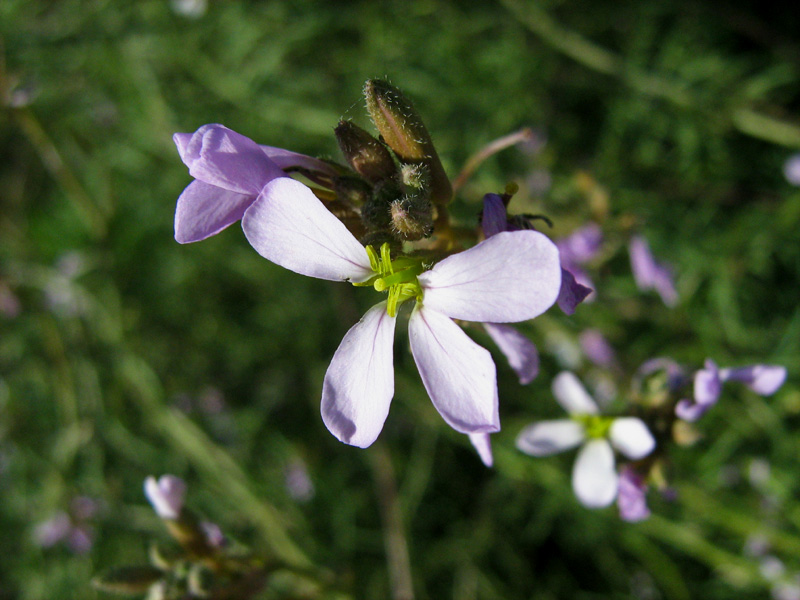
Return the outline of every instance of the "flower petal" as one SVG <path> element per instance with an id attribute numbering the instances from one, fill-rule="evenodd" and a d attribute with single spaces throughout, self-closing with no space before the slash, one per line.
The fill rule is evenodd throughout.
<path id="1" fill-rule="evenodd" d="M 600 508 L 610 505 L 616 497 L 618 485 L 618 477 L 615 471 L 615 464 L 613 450 L 607 441 L 603 439 L 595 439 L 587 442 L 580 451 L 576 460 L 573 470 L 572 479 L 573 489 L 579 501 L 588 508 Z"/>
<path id="2" fill-rule="evenodd" d="M 259 197 L 245 213 L 242 224 L 247 239 L 260 255 L 277 264 L 300 274 L 327 280 L 362 282 L 373 276 L 366 250 L 347 229 L 306 186 L 289 178 L 280 178 L 268 183 Z"/>
<path id="3" fill-rule="evenodd" d="M 519 450 L 529 455 L 536 456 L 546 456 L 561 452 L 576 447 L 585 440 L 585 430 L 583 426 L 575 421 L 567 419 L 559 420 L 543 421 L 526 426 L 517 437 L 516 444 Z"/>
<path id="4" fill-rule="evenodd" d="M 504 324 L 483 323 L 483 327 L 507 359 L 511 367 L 518 376 L 520 384 L 525 385 L 534 380 L 538 374 L 539 366 L 539 356 L 535 345 L 521 333 L 512 327 Z"/>
<path id="5" fill-rule="evenodd" d="M 577 282 L 573 274 L 568 270 L 562 268 L 561 281 L 561 285 L 557 300 L 558 305 L 565 314 L 570 315 L 574 314 L 576 307 L 594 290 Z"/>
<path id="6" fill-rule="evenodd" d="M 695 402 L 708 407 L 716 403 L 720 395 L 722 387 L 722 383 L 717 366 L 712 359 L 707 359 L 705 363 L 705 368 L 697 371 L 694 377 L 694 398 Z"/>
<path id="7" fill-rule="evenodd" d="M 486 467 L 493 467 L 493 456 L 490 438 L 490 434 L 486 433 L 471 433 L 468 436 L 471 443 L 477 452 L 481 460 Z"/>
<path id="8" fill-rule="evenodd" d="M 188 243 L 202 240 L 218 233 L 233 223 L 241 219 L 245 211 L 254 200 L 254 196 L 236 193 L 196 180 L 188 185 L 178 199 L 175 217 L 175 239 L 180 243 Z"/>
<path id="9" fill-rule="evenodd" d="M 629 243 L 629 253 L 632 270 L 637 287 L 642 290 L 655 289 L 667 306 L 674 306 L 678 300 L 678 296 L 674 283 L 671 271 L 668 267 L 657 262 L 652 253 L 646 240 L 640 236 L 634 236 Z"/>
<path id="10" fill-rule="evenodd" d="M 688 399 L 682 399 L 675 405 L 675 413 L 678 418 L 688 422 L 694 422 L 700 419 L 710 407 L 711 405 L 698 404 Z"/>
<path id="11" fill-rule="evenodd" d="M 759 364 L 745 367 L 724 369 L 720 372 L 720 378 L 724 381 L 738 381 L 743 383 L 759 395 L 766 396 L 772 395 L 782 386 L 785 381 L 787 374 L 786 368 L 778 365 L 763 365 Z"/>
<path id="12" fill-rule="evenodd" d="M 500 431 L 495 366 L 489 352 L 472 341 L 460 327 L 445 315 L 417 304 L 409 320 L 409 335 L 411 350 L 420 373 L 424 385 L 435 407 L 449 425 L 461 433 L 488 433 Z"/>
<path id="13" fill-rule="evenodd" d="M 571 415 L 575 415 L 598 414 L 599 410 L 595 402 L 585 389 L 577 377 L 572 373 L 568 371 L 563 371 L 554 378 L 552 385 L 552 390 L 555 397 L 559 404 Z"/>
<path id="14" fill-rule="evenodd" d="M 331 176 L 338 175 L 336 168 L 332 165 L 322 160 L 306 155 L 290 151 L 282 148 L 261 145 L 259 146 L 266 156 L 282 170 L 297 168 L 305 169 Z"/>
<path id="15" fill-rule="evenodd" d="M 481 220 L 482 228 L 486 239 L 498 233 L 508 230 L 507 212 L 501 197 L 497 194 L 485 194 L 483 201 L 483 210 Z"/>
<path id="16" fill-rule="evenodd" d="M 418 279 L 423 288 L 425 306 L 456 319 L 491 323 L 514 322 L 531 319 L 547 310 L 556 300 L 561 286 L 561 270 L 556 247 L 546 236 L 533 230 L 497 233 L 472 248 L 449 257 L 436 264 L 431 270 L 420 275 Z"/>
<path id="17" fill-rule="evenodd" d="M 590 223 L 585 226 L 572 232 L 570 235 L 557 241 L 556 244 L 559 249 L 562 263 L 583 263 L 592 260 L 599 252 L 602 245 L 603 239 L 602 231 L 599 225 L 595 223 Z"/>
<path id="18" fill-rule="evenodd" d="M 183 161 L 189 168 L 190 174 L 196 179 L 221 188 L 242 194 L 257 195 L 263 186 L 271 180 L 285 175 L 282 170 L 266 156 L 256 143 L 246 137 L 218 124 L 211 124 L 200 127 L 187 141 L 186 134 L 176 134 L 173 138 Z"/>
<path id="19" fill-rule="evenodd" d="M 622 469 L 618 483 L 618 492 L 617 503 L 621 519 L 630 522 L 637 522 L 647 519 L 651 513 L 646 502 L 646 486 L 642 478 L 630 466 Z"/>
<path id="20" fill-rule="evenodd" d="M 170 475 L 163 475 L 157 480 L 151 476 L 146 478 L 144 484 L 144 492 L 158 516 L 164 519 L 174 520 L 178 518 L 182 509 L 187 489 L 184 481 L 176 476 Z"/>
<path id="21" fill-rule="evenodd" d="M 655 447 L 655 440 L 646 425 L 641 419 L 634 417 L 622 417 L 614 420 L 609 431 L 609 438 L 613 446 L 628 458 L 632 460 L 638 460 L 650 454 Z"/>
<path id="22" fill-rule="evenodd" d="M 394 391 L 393 368 L 393 343 L 396 318 L 387 315 L 386 302 L 381 302 L 373 307 L 348 331 L 334 355 L 324 378 L 321 408 L 322 418 L 329 431 L 342 442 L 363 448 L 372 444 L 380 433 L 387 416 Z"/>

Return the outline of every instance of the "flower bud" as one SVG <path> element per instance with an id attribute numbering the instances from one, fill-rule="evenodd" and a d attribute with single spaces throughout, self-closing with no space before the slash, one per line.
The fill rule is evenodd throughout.
<path id="1" fill-rule="evenodd" d="M 335 178 L 333 183 L 336 196 L 345 203 L 355 206 L 361 206 L 367 201 L 372 192 L 371 186 L 361 178 L 353 176 L 343 176 Z"/>
<path id="2" fill-rule="evenodd" d="M 386 144 L 394 151 L 402 163 L 423 164 L 430 170 L 431 184 L 431 200 L 438 204 L 446 204 L 452 198 L 452 187 L 441 163 L 426 127 L 411 103 L 399 90 L 387 82 L 380 80 L 367 80 L 364 90 L 367 108 L 374 123 Z"/>
<path id="3" fill-rule="evenodd" d="M 399 183 L 393 180 L 385 180 L 375 186 L 372 197 L 362 206 L 361 211 L 362 220 L 367 230 L 388 230 L 391 226 L 390 203 L 403 196 L 403 191 Z"/>
<path id="4" fill-rule="evenodd" d="M 407 241 L 415 241 L 430 236 L 433 230 L 432 205 L 426 198 L 415 196 L 407 196 L 391 203 L 390 211 L 393 231 L 400 239 Z"/>
<path id="5" fill-rule="evenodd" d="M 350 121 L 341 121 L 334 130 L 340 148 L 349 165 L 360 175 L 369 181 L 374 183 L 386 179 L 394 177 L 397 171 L 395 161 L 386 146 L 367 132 Z"/>

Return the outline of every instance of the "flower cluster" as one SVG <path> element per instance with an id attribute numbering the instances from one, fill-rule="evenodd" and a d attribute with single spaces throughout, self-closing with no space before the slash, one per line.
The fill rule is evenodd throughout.
<path id="1" fill-rule="evenodd" d="M 372 288 L 383 296 L 348 330 L 333 356 L 322 383 L 321 414 L 325 426 L 339 441 L 359 447 L 371 446 L 383 429 L 394 394 L 394 335 L 398 319 L 407 320 L 409 346 L 425 390 L 446 424 L 468 437 L 487 467 L 493 463 L 490 435 L 500 430 L 496 367 L 488 351 L 474 342 L 462 328 L 472 323 L 482 327 L 499 349 L 524 386 L 539 375 L 539 354 L 533 342 L 510 324 L 533 320 L 556 303 L 564 314 L 573 316 L 579 303 L 597 298 L 589 271 L 606 255 L 602 226 L 591 222 L 554 243 L 536 227 L 551 224 L 546 216 L 509 214 L 508 206 L 518 187 L 510 184 L 502 194 L 486 193 L 477 227 L 450 224 L 448 205 L 474 165 L 450 184 L 426 127 L 408 99 L 394 85 L 371 79 L 364 88 L 368 113 L 379 135 L 375 136 L 350 121 L 340 121 L 334 132 L 345 161 L 340 164 L 260 144 L 221 125 L 204 125 L 193 133 L 175 133 L 175 145 L 193 180 L 179 197 L 175 217 L 175 239 L 182 243 L 200 241 L 239 221 L 249 244 L 266 260 L 303 276 Z M 692 376 L 670 359 L 655 359 L 640 367 L 623 410 L 606 417 L 575 375 L 565 370 L 553 379 L 553 394 L 570 418 L 533 423 L 522 430 L 515 444 L 526 455 L 544 456 L 580 446 L 572 474 L 572 486 L 580 503 L 594 509 L 616 502 L 623 520 L 638 522 L 650 514 L 645 497 L 649 486 L 666 487 L 660 469 L 670 442 L 680 441 L 675 424 L 695 421 L 717 402 L 724 382 L 739 381 L 761 395 L 772 395 L 787 377 L 784 367 L 765 365 L 719 369 L 711 359 Z M 668 307 L 677 305 L 679 298 L 671 269 L 654 257 L 644 236 L 627 236 L 632 275 L 640 290 L 655 290 Z M 612 348 L 599 329 L 585 329 L 578 339 L 588 360 L 607 375 L 606 386 L 594 394 L 601 402 L 616 398 L 623 369 Z M 184 488 L 178 479 L 147 480 L 145 492 L 159 515 L 181 536 Z M 694 382 L 690 400 L 685 391 Z M 617 453 L 626 461 L 617 467 Z"/>

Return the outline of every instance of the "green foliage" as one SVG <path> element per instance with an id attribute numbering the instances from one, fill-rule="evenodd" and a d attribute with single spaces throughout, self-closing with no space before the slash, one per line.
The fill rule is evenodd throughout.
<path id="1" fill-rule="evenodd" d="M 764 598 L 770 585 L 742 549 L 749 536 L 762 535 L 792 573 L 800 571 L 798 452 L 800 336 L 800 192 L 782 177 L 782 162 L 800 146 L 791 118 L 800 104 L 798 15 L 766 7 L 574 0 L 546 3 L 546 18 L 531 19 L 534 3 L 431 2 L 213 1 L 196 20 L 178 14 L 166 0 L 114 3 L 101 0 L 0 1 L 0 102 L 0 148 L 0 409 L 0 600 L 106 596 L 90 588 L 92 577 L 121 565 L 147 562 L 147 540 L 165 536 L 142 494 L 144 476 L 173 473 L 187 479 L 192 506 L 253 550 L 314 572 L 328 589 L 371 600 L 391 597 L 384 537 L 388 527 L 375 457 L 386 452 L 394 471 L 417 598 L 544 598 Z M 263 144 L 340 159 L 333 129 L 343 117 L 369 129 L 360 95 L 365 79 L 386 76 L 414 101 L 451 180 L 470 155 L 492 140 L 528 125 L 547 134 L 547 146 L 535 155 L 512 149 L 488 160 L 460 193 L 453 214 L 474 221 L 482 195 L 516 180 L 522 188 L 509 209 L 550 216 L 558 237 L 595 218 L 609 231 L 603 257 L 590 267 L 600 297 L 570 318 L 555 311 L 523 328 L 543 351 L 541 375 L 522 389 L 497 352 L 503 431 L 494 438 L 496 468 L 486 470 L 464 437 L 446 428 L 427 399 L 401 334 L 396 349 L 397 393 L 378 447 L 363 451 L 342 445 L 325 430 L 318 412 L 322 375 L 342 336 L 368 305 L 368 293 L 294 275 L 265 262 L 249 247 L 237 225 L 202 243 L 180 246 L 171 237 L 175 200 L 190 180 L 171 143 L 171 134 L 218 121 Z M 621 523 L 613 510 L 587 511 L 575 501 L 569 483 L 570 456 L 534 460 L 513 449 L 514 435 L 531 420 L 558 416 L 549 383 L 563 366 L 553 352 L 589 326 L 608 336 L 627 375 L 652 356 L 670 356 L 696 368 L 709 356 L 726 366 L 768 361 L 789 367 L 789 384 L 769 399 L 734 388 L 697 428 L 705 434 L 693 447 L 675 449 L 667 475 L 679 494 L 674 502 L 651 493 L 652 519 L 637 525 Z M 631 231 L 644 232 L 658 257 L 674 265 L 681 302 L 672 311 L 634 288 L 624 246 Z M 101 505 L 87 522 L 95 542 L 87 555 L 74 554 L 65 539 L 48 548 L 37 542 L 37 526 L 65 510 L 74 526 L 83 522 L 69 507 L 74 497 L 91 496 Z M 301 463 L 308 469 L 316 494 L 298 501 L 285 486 L 286 474 Z M 583 362 L 577 369 L 591 383 L 604 375 Z M 531 176 L 547 172 L 553 185 L 544 192 Z M 278 579 L 264 597 L 282 597 Z"/>

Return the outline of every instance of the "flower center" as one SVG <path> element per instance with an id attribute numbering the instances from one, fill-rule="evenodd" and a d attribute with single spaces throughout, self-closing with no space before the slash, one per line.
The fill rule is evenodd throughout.
<path id="1" fill-rule="evenodd" d="M 576 415 L 572 418 L 584 426 L 587 438 L 594 439 L 603 439 L 607 438 L 610 429 L 613 423 L 614 419 L 610 417 L 606 417 L 598 415 Z"/>
<path id="2" fill-rule="evenodd" d="M 372 285 L 376 291 L 383 292 L 388 290 L 387 313 L 392 317 L 396 316 L 398 307 L 405 301 L 413 298 L 420 302 L 422 298 L 422 289 L 416 277 L 425 270 L 420 259 L 409 257 L 400 257 L 392 261 L 390 254 L 390 247 L 388 243 L 384 243 L 380 249 L 380 254 L 371 246 L 366 247 L 371 267 L 376 274 L 366 282 L 353 284 L 357 286 Z"/>

